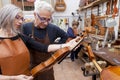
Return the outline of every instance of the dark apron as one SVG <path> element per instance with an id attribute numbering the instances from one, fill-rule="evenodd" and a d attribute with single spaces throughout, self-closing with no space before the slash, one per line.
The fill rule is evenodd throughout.
<path id="1" fill-rule="evenodd" d="M 51 57 L 51 53 L 44 53 L 31 49 L 30 48 L 31 58 L 31 68 L 32 68 L 36 66 L 42 62 L 43 62 L 50 58 Z M 52 68 L 45 71 L 37 75 L 34 79 L 35 80 L 54 80 L 54 75 L 53 66 Z M 41 43 L 49 45 L 50 43 L 48 35 L 48 33 L 46 33 L 46 35 L 44 39 L 40 39 L 36 37 L 33 37 L 35 40 Z M 33 33 L 32 35 L 34 35 Z M 33 30 L 34 30 L 34 29 L 33 28 Z"/>

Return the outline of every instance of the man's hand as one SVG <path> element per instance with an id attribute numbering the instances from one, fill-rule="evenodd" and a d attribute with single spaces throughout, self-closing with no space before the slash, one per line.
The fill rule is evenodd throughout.
<path id="1" fill-rule="evenodd" d="M 10 80 L 33 80 L 33 77 L 31 76 L 21 75 L 17 75 L 19 76 L 12 76 L 11 75 Z"/>

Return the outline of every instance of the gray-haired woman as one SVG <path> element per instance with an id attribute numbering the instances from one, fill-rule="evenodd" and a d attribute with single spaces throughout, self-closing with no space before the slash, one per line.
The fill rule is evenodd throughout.
<path id="1" fill-rule="evenodd" d="M 31 76 L 29 66 L 30 68 L 30 57 L 29 52 L 27 48 L 27 47 L 34 48 L 36 50 L 38 50 L 44 52 L 48 52 L 55 51 L 61 48 L 61 44 L 58 44 L 44 45 L 35 41 L 32 39 L 24 35 L 19 32 L 19 29 L 24 19 L 23 16 L 21 9 L 15 6 L 15 5 L 10 4 L 5 6 L 0 10 L 0 72 L 1 70 L 0 80 L 9 80 L 7 79 L 16 80 L 30 80 L 34 77 Z M 71 44 L 72 45 L 76 44 L 75 40 L 73 40 L 68 43 L 64 44 L 62 44 L 62 47 L 69 47 L 70 49 L 72 48 Z"/>

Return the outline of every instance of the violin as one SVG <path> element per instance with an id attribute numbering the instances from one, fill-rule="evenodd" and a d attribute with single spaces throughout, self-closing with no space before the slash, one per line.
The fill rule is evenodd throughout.
<path id="1" fill-rule="evenodd" d="M 117 4 L 118 0 L 114 0 L 113 7 L 113 17 L 115 17 L 115 16 L 118 12 Z"/>
<path id="2" fill-rule="evenodd" d="M 89 44 L 87 47 L 87 48 L 90 60 L 92 61 L 100 73 L 100 80 L 120 80 L 120 66 L 110 66 L 106 68 L 102 69 L 98 64 L 95 59 L 95 57 Z"/>
<path id="3" fill-rule="evenodd" d="M 77 44 L 75 44 L 71 50 L 69 47 L 65 47 L 56 51 L 49 59 L 45 61 L 34 67 L 31 71 L 32 76 L 35 76 L 40 73 L 50 68 L 57 62 L 61 60 L 61 57 L 62 59 L 65 55 L 66 57 L 66 54 L 71 53 L 69 52 L 73 50 L 82 42 L 84 35 L 81 35 L 80 37 L 76 39 Z M 85 32 L 84 31 L 84 33 L 85 33 Z"/>
<path id="4" fill-rule="evenodd" d="M 107 7 L 106 14 L 107 15 L 111 14 L 110 13 L 110 2 L 107 2 L 106 7 Z"/>
<path id="5" fill-rule="evenodd" d="M 91 18 L 92 22 L 91 20 L 91 26 L 95 26 L 96 23 L 95 16 L 94 14 L 91 14 Z"/>
<path id="6" fill-rule="evenodd" d="M 65 11 L 66 9 L 66 4 L 64 0 L 57 0 L 55 6 L 55 10 L 58 11 Z"/>

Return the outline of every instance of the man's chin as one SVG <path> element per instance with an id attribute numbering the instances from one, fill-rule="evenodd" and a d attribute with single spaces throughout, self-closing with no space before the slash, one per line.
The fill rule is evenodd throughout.
<path id="1" fill-rule="evenodd" d="M 45 29 L 47 27 L 38 27 L 41 29 Z"/>

